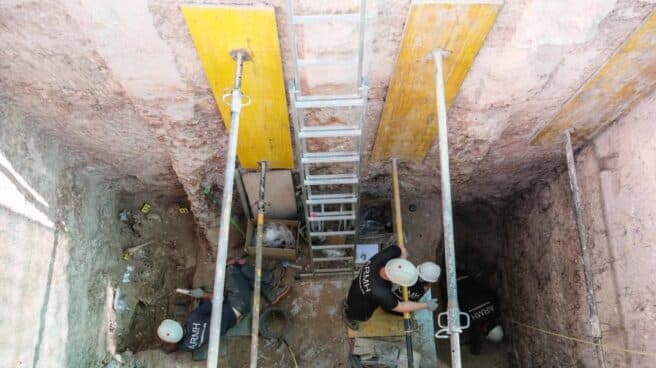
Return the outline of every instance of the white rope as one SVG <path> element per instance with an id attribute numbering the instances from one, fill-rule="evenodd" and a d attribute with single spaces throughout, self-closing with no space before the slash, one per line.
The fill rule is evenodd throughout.
<path id="1" fill-rule="evenodd" d="M 591 341 L 586 340 L 579 338 L 573 337 L 550 331 L 546 330 L 523 323 L 510 319 L 509 321 L 520 326 L 544 333 L 549 335 L 554 336 L 588 345 L 595 346 L 601 346 L 605 348 L 605 349 L 632 354 L 653 357 L 651 358 L 656 358 L 656 352 L 650 352 L 637 350 L 625 349 L 614 345 L 598 344 Z"/>

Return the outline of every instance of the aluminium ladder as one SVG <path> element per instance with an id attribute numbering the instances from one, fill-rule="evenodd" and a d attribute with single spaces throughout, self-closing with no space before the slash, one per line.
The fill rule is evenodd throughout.
<path id="1" fill-rule="evenodd" d="M 299 169 L 310 262 L 308 272 L 312 276 L 348 274 L 352 275 L 355 269 L 355 246 L 357 242 L 357 219 L 359 200 L 360 171 L 363 123 L 366 118 L 368 86 L 363 73 L 363 61 L 366 0 L 359 0 L 359 11 L 344 14 L 304 15 L 295 13 L 294 0 L 288 0 L 292 58 L 292 78 L 289 82 L 290 108 L 294 128 L 295 148 Z M 352 34 L 358 34 L 347 41 L 353 45 L 353 54 L 349 57 L 327 58 L 307 56 L 305 48 L 299 46 L 298 35 L 308 34 L 315 25 L 337 25 L 350 28 Z M 352 83 L 345 93 L 335 94 L 318 93 L 306 87 L 305 78 L 312 69 L 320 71 L 322 67 L 337 70 L 343 68 L 348 72 L 341 76 L 354 76 Z M 328 114 L 334 118 L 327 121 L 320 121 L 315 114 Z"/>

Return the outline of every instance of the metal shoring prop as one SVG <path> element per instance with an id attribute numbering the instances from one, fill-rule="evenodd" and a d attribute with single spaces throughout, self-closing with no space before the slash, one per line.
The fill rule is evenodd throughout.
<path id="1" fill-rule="evenodd" d="M 207 368 L 217 368 L 220 344 L 220 331 L 226 268 L 228 243 L 234 178 L 240 113 L 242 106 L 247 106 L 250 102 L 250 97 L 246 103 L 242 105 L 241 81 L 244 61 L 252 60 L 245 50 L 232 50 L 231 55 L 236 62 L 234 85 L 231 92 L 223 95 L 223 101 L 227 103 L 227 98 L 231 96 L 231 119 L 229 141 L 227 152 L 222 201 L 222 208 L 217 246 L 217 259 L 215 267 L 215 276 L 212 303 L 212 309 L 210 327 L 210 336 L 208 347 Z"/>
<path id="2" fill-rule="evenodd" d="M 256 264 L 252 313 L 251 341 L 250 362 L 250 368 L 257 368 L 259 328 L 261 280 L 262 274 L 262 258 L 263 236 L 264 215 L 265 207 L 265 181 L 267 161 L 259 161 L 260 169 L 259 192 L 259 198 L 257 206 L 258 210 L 257 219 L 256 254 Z"/>
<path id="3" fill-rule="evenodd" d="M 405 249 L 405 245 L 403 233 L 402 215 L 401 214 L 400 199 L 397 164 L 398 158 L 392 158 L 392 182 L 393 190 L 394 210 L 396 229 L 397 244 L 401 249 Z M 414 368 L 413 359 L 412 328 L 411 323 L 411 316 L 409 312 L 404 312 L 403 314 L 404 322 L 408 367 Z M 405 286 L 401 286 L 403 301 L 408 302 L 408 288 Z"/>
<path id="4" fill-rule="evenodd" d="M 438 336 L 443 330 L 450 337 L 451 363 L 453 368 L 461 368 L 461 359 L 459 335 L 462 331 L 460 320 L 461 313 L 459 307 L 458 301 L 453 222 L 451 196 L 449 161 L 447 119 L 445 99 L 443 72 L 443 57 L 449 53 L 442 49 L 434 49 L 433 54 L 436 70 L 435 78 L 436 82 L 436 103 L 437 107 L 439 144 L 442 198 L 442 216 L 444 232 L 445 258 L 447 289 L 447 313 L 448 327 L 444 328 L 436 333 L 436 338 L 445 338 L 445 336 Z M 467 313 L 463 314 L 468 317 Z"/>
<path id="5" fill-rule="evenodd" d="M 589 307 L 591 331 L 596 352 L 599 367 L 605 368 L 605 353 L 601 342 L 602 338 L 597 309 L 596 297 L 595 296 L 593 275 L 590 269 L 590 260 L 587 247 L 587 235 L 583 215 L 583 206 L 577 178 L 574 156 L 571 141 L 570 130 L 565 130 L 563 133 L 565 140 L 565 149 L 567 165 L 569 177 L 569 185 L 571 190 L 579 241 L 587 294 L 587 302 Z"/>

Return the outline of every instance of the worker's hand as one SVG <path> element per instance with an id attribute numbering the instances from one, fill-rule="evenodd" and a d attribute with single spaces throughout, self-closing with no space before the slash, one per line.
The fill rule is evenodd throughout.
<path id="1" fill-rule="evenodd" d="M 431 299 L 426 302 L 426 309 L 430 310 L 431 312 L 435 311 L 438 307 L 438 304 L 437 299 Z"/>
<path id="2" fill-rule="evenodd" d="M 205 295 L 206 294 L 204 290 L 200 288 L 196 288 L 192 290 L 191 290 L 189 295 L 195 298 L 203 298 Z"/>

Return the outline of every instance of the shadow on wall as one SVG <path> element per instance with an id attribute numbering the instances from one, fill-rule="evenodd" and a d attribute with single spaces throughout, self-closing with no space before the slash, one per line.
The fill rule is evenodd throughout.
<path id="1" fill-rule="evenodd" d="M 459 206 L 454 209 L 454 228 L 456 245 L 457 259 L 460 268 L 466 269 L 471 275 L 481 275 L 487 281 L 485 286 L 499 292 L 501 287 L 498 278 L 500 277 L 498 266 L 503 246 L 503 239 L 502 226 L 498 209 L 485 202 L 474 202 Z"/>
<path id="2" fill-rule="evenodd" d="M 0 291 L 0 297 L 3 301 L 3 336 L 13 336 L 11 343 L 3 344 L 8 351 L 1 354 L 0 362 L 2 366 L 20 366 L 30 364 L 37 367 L 41 356 L 48 302 L 50 297 L 59 232 L 48 215 L 49 204 L 14 168 L 3 152 L 0 152 L 0 216 L 1 220 L 0 237 L 4 243 L 0 250 L 0 259 L 5 261 Z M 50 358 L 63 363 L 60 357 L 55 354 Z M 33 328 L 24 328 L 29 325 Z M 38 250 L 31 247 L 37 246 Z"/>
<path id="3" fill-rule="evenodd" d="M 111 281 L 120 260 L 112 255 L 120 245 L 109 235 L 116 189 L 101 182 L 101 173 L 72 169 L 80 163 L 49 137 L 40 133 L 32 125 L 3 114 L 0 129 L 0 227 L 2 274 L 0 278 L 0 297 L 3 301 L 0 311 L 0 336 L 10 336 L 11 340 L 0 344 L 0 366 L 7 367 L 29 366 L 34 367 L 77 367 L 98 365 L 113 349 L 111 338 L 113 326 L 112 317 L 113 288 Z"/>

